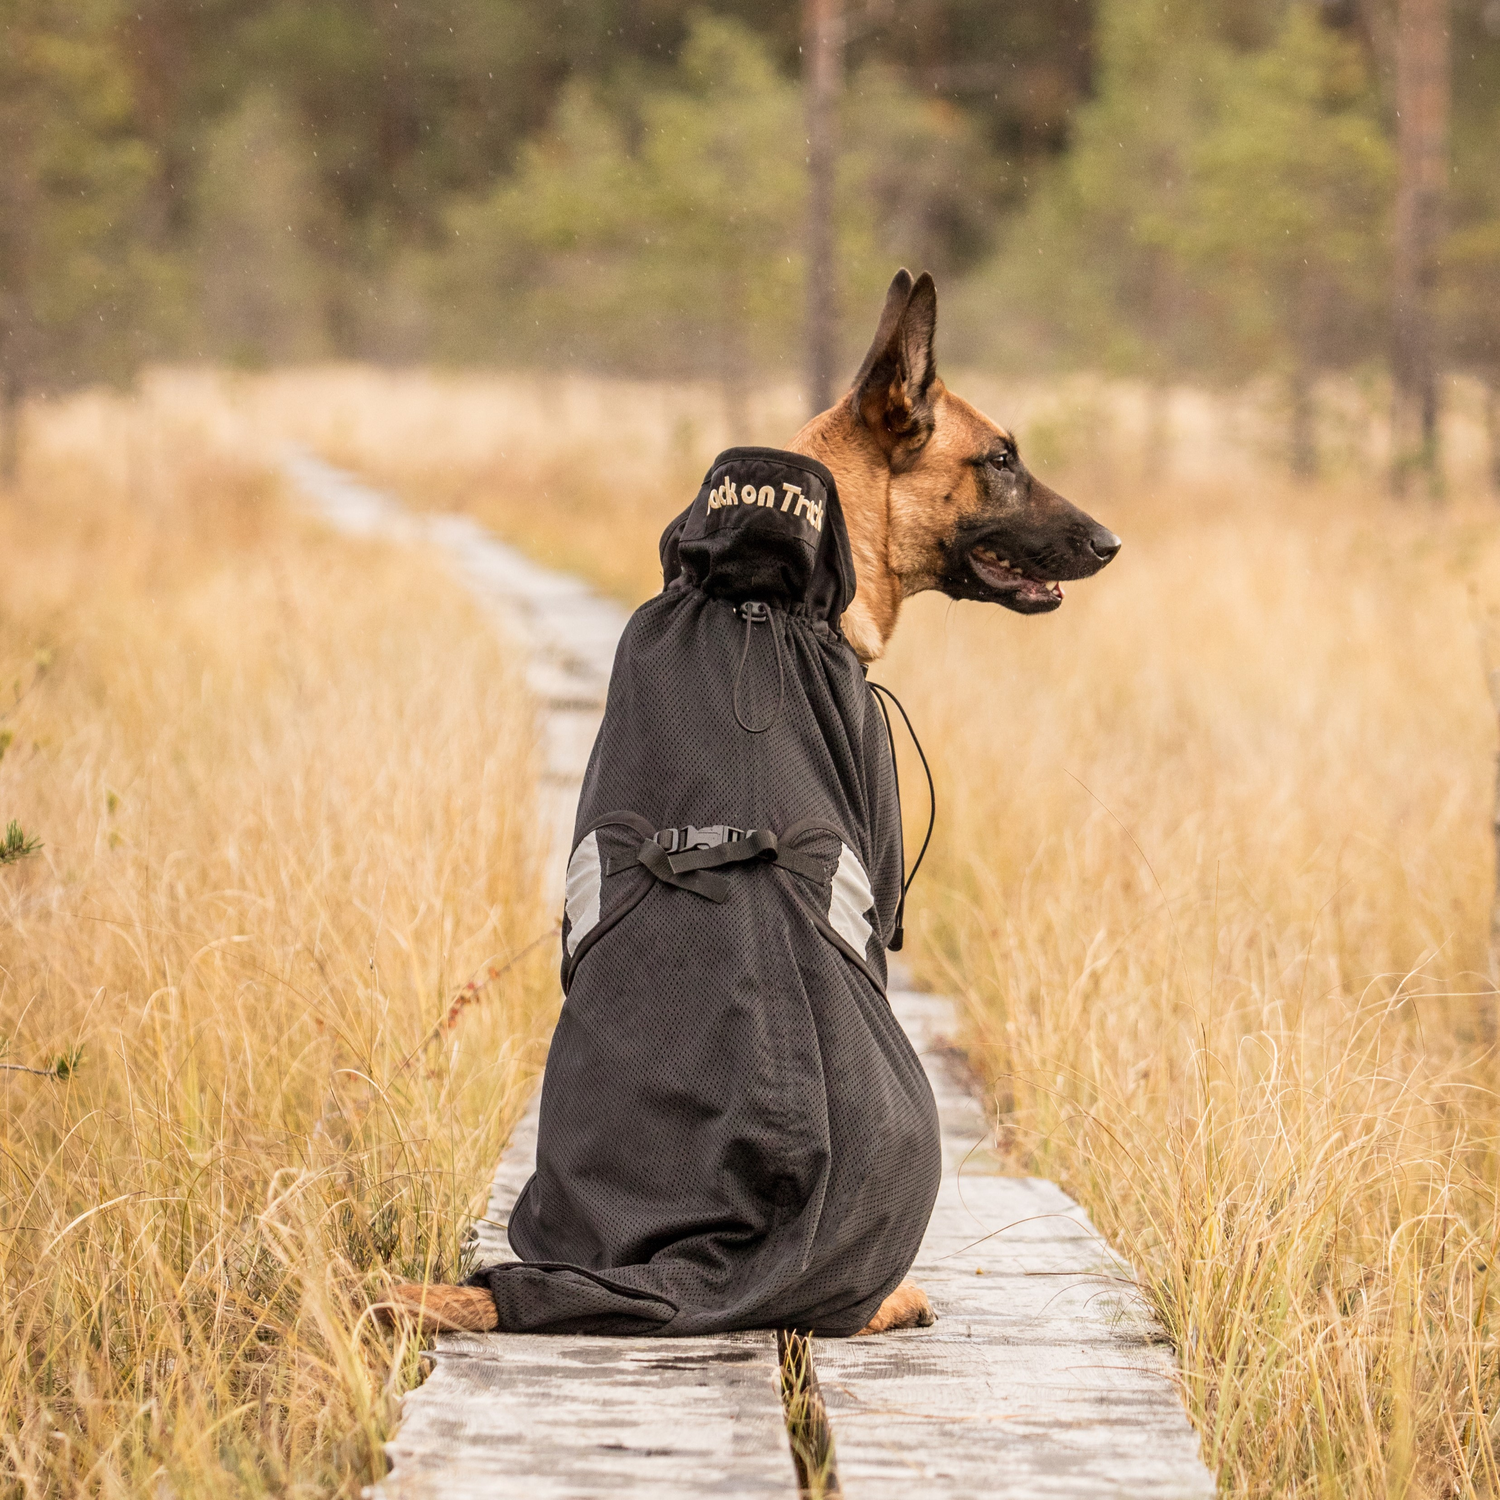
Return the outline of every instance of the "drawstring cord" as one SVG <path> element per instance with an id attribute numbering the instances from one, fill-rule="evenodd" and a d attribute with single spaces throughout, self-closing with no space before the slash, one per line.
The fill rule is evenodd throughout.
<path id="1" fill-rule="evenodd" d="M 780 717 L 784 700 L 784 666 L 780 641 L 769 606 L 761 601 L 747 601 L 738 609 L 746 623 L 744 643 L 733 686 L 733 706 L 736 719 L 741 728 L 751 734 L 764 733 L 776 724 Z M 778 677 L 778 694 L 776 707 L 768 722 L 758 727 L 747 723 L 741 711 L 740 701 L 741 681 L 748 655 L 754 625 L 761 620 L 769 624 L 775 648 Z"/>
<path id="2" fill-rule="evenodd" d="M 893 773 L 898 810 L 900 806 L 900 786 L 891 721 L 883 700 L 888 698 L 900 713 L 923 767 L 929 790 L 929 824 L 919 853 L 910 873 L 903 882 L 891 940 L 888 945 L 890 951 L 899 952 L 904 944 L 904 913 L 907 894 L 925 857 L 935 826 L 935 789 L 931 770 L 910 719 L 901 703 L 889 689 L 872 681 L 867 684 L 878 695 L 877 700 L 885 722 L 892 755 Z"/>
<path id="3" fill-rule="evenodd" d="M 733 684 L 732 702 L 736 720 L 743 731 L 760 735 L 773 727 L 781 717 L 785 693 L 785 670 L 781 642 L 770 607 L 765 602 L 751 600 L 742 604 L 737 610 L 745 621 L 744 641 Z M 935 828 L 936 812 L 935 787 L 930 767 L 909 716 L 897 697 L 885 686 L 872 681 L 867 684 L 874 693 L 885 723 L 892 757 L 893 776 L 899 816 L 900 788 L 893 729 L 886 700 L 895 706 L 901 717 L 922 765 L 929 791 L 929 822 L 920 850 L 910 872 L 903 880 L 891 939 L 888 945 L 890 951 L 900 951 L 904 944 L 904 917 L 907 895 L 925 858 Z M 742 681 L 755 626 L 760 621 L 770 625 L 776 656 L 778 684 L 776 708 L 767 722 L 758 726 L 747 723 L 741 708 Z"/>

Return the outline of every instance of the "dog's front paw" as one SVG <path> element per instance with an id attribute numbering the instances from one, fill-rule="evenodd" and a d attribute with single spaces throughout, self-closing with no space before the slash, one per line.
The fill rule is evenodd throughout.
<path id="1" fill-rule="evenodd" d="M 895 1329 L 932 1326 L 937 1320 L 926 1293 L 912 1281 L 903 1282 L 886 1297 L 874 1316 L 864 1328 L 860 1330 L 860 1334 L 875 1334 Z"/>
<path id="2" fill-rule="evenodd" d="M 392 1326 L 403 1324 L 411 1326 L 421 1335 L 443 1332 L 491 1332 L 499 1325 L 495 1302 L 487 1290 L 479 1287 L 399 1282 L 394 1284 L 385 1299 L 372 1305 L 380 1321 Z"/>

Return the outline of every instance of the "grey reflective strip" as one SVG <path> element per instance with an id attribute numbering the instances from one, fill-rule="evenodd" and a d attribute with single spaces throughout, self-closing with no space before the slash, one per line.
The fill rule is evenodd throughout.
<path id="1" fill-rule="evenodd" d="M 875 905 L 867 874 L 857 855 L 846 845 L 841 845 L 839 861 L 833 876 L 829 920 L 831 927 L 863 958 L 866 954 L 866 946 L 873 929 L 864 914 Z"/>
<path id="2" fill-rule="evenodd" d="M 570 956 L 584 936 L 600 919 L 601 863 L 597 833 L 589 833 L 580 843 L 572 854 L 567 870 L 565 909 L 570 924 L 568 951 Z"/>

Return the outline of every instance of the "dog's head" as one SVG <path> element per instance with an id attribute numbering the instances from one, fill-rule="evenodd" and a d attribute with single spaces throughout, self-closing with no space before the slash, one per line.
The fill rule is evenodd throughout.
<path id="1" fill-rule="evenodd" d="M 891 283 L 877 332 L 851 389 L 841 403 L 809 424 L 794 444 L 822 459 L 835 474 L 848 523 L 858 579 L 858 594 L 846 627 L 858 651 L 868 661 L 881 653 L 903 598 L 930 588 L 956 598 L 994 602 L 1022 614 L 1047 613 L 1062 605 L 1064 582 L 1088 577 L 1106 565 L 1121 547 L 1119 538 L 1029 473 L 1010 434 L 945 387 L 935 370 L 936 293 L 930 274 L 913 278 L 903 268 Z"/>

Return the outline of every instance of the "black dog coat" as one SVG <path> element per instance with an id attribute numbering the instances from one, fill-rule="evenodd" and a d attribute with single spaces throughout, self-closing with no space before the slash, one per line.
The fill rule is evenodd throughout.
<path id="1" fill-rule="evenodd" d="M 575 825 L 563 934 L 565 1001 L 546 1062 L 535 1171 L 509 1216 L 509 1241 L 523 1263 L 489 1268 L 472 1279 L 492 1290 L 503 1331 L 689 1334 L 783 1326 L 842 1336 L 858 1331 L 909 1270 L 928 1221 L 942 1165 L 935 1105 L 920 1063 L 885 1000 L 885 951 L 901 893 L 902 847 L 893 763 L 885 721 L 838 623 L 854 592 L 853 560 L 831 473 L 816 461 L 772 449 L 727 450 L 661 541 L 665 589 L 634 613 L 621 639 Z"/>

